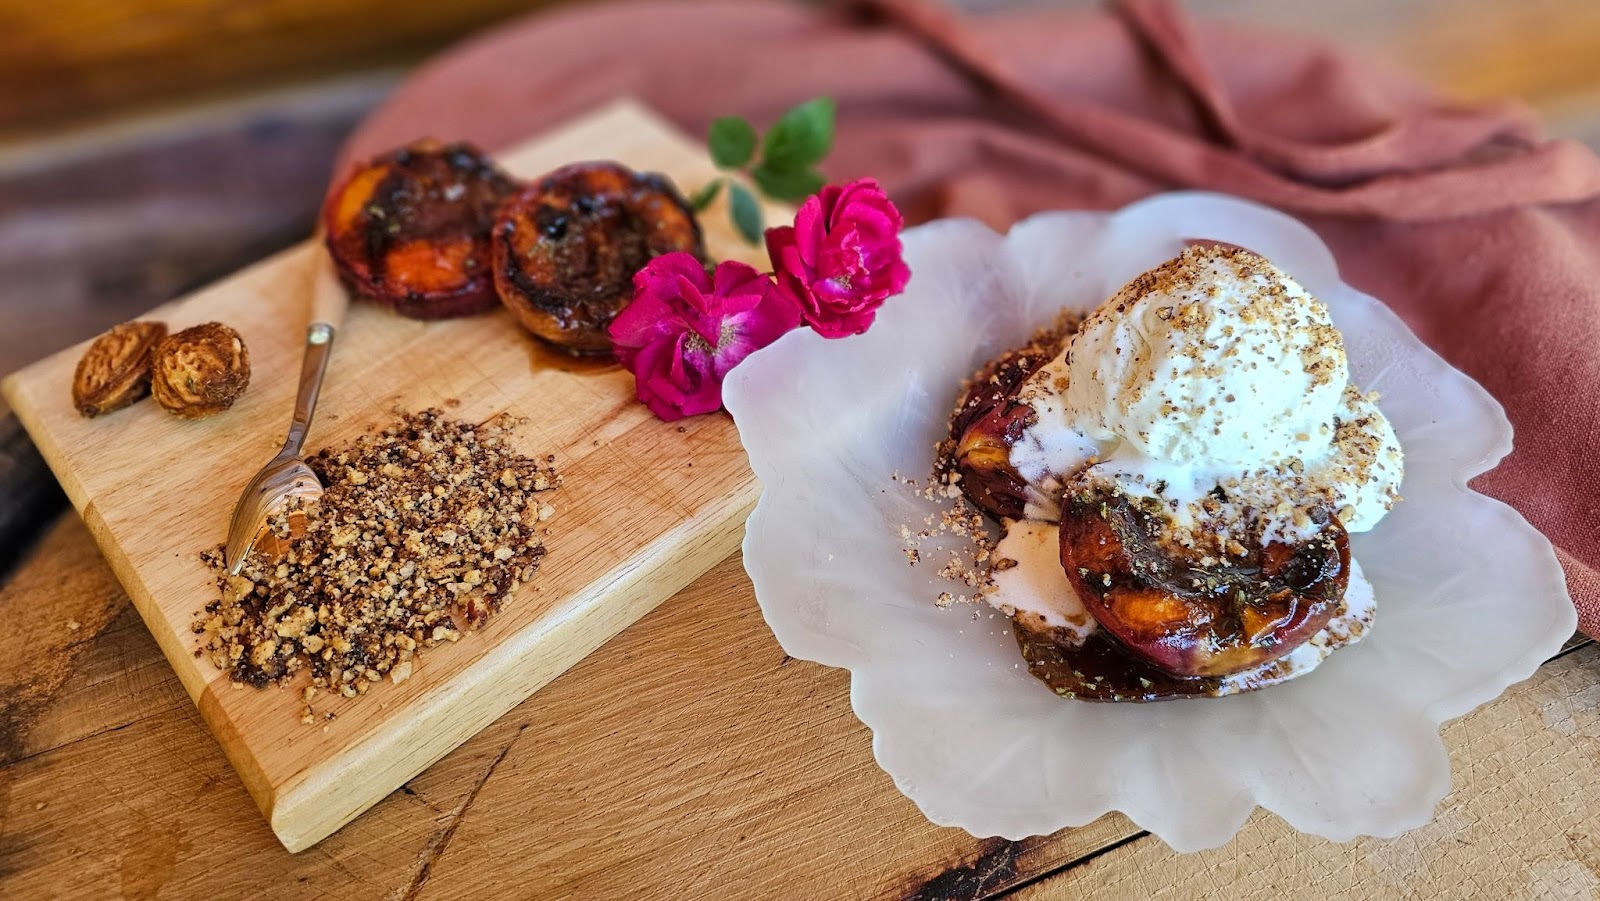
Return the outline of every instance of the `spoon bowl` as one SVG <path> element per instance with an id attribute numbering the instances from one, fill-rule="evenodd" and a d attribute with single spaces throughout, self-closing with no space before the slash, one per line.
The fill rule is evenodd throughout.
<path id="1" fill-rule="evenodd" d="M 314 501 L 322 496 L 324 487 L 302 457 L 302 449 L 313 416 L 337 326 L 342 322 L 348 299 L 325 253 L 314 249 L 311 275 L 312 317 L 308 330 L 293 418 L 283 448 L 246 484 L 231 519 L 225 557 L 228 574 L 238 575 L 251 551 L 263 543 L 270 519 L 296 497 Z"/>

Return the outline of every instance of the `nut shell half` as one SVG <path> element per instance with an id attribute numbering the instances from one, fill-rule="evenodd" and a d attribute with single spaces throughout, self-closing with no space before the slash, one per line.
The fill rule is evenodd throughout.
<path id="1" fill-rule="evenodd" d="M 620 310 L 632 300 L 632 277 L 655 256 L 682 250 L 704 260 L 701 230 L 688 204 L 665 176 L 636 172 L 613 162 L 588 162 L 558 168 L 504 202 L 497 215 L 492 239 L 495 288 L 500 298 L 529 332 L 573 354 L 608 353 L 612 346 L 607 329 Z"/>
<path id="2" fill-rule="evenodd" d="M 153 372 L 151 386 L 153 397 L 167 411 L 183 418 L 203 418 L 227 410 L 246 391 L 251 375 L 248 351 L 240 335 L 230 327 L 215 321 L 180 331 L 166 338 L 155 347 L 152 360 Z"/>
<path id="3" fill-rule="evenodd" d="M 492 309 L 497 304 L 490 268 L 489 231 L 497 204 L 515 189 L 515 182 L 473 145 L 424 139 L 358 165 L 329 196 L 323 214 L 326 243 L 340 277 L 351 291 L 414 319 L 437 319 L 466 315 Z"/>
<path id="4" fill-rule="evenodd" d="M 150 394 L 153 348 L 168 335 L 165 323 L 135 321 L 119 324 L 95 339 L 77 365 L 72 386 L 73 404 L 83 416 L 92 418 L 130 405 Z"/>

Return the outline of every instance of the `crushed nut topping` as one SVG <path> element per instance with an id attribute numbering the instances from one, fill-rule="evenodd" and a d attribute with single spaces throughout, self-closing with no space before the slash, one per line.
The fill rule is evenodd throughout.
<path id="1" fill-rule="evenodd" d="M 541 524 L 556 512 L 541 496 L 561 483 L 549 456 L 540 461 L 518 454 L 507 438 L 515 426 L 502 418 L 483 425 L 445 419 L 439 410 L 404 415 L 395 426 L 314 455 L 307 461 L 326 487 L 320 501 L 292 505 L 269 523 L 286 552 L 279 559 L 254 554 L 238 577 L 218 576 L 221 594 L 193 624 L 200 651 L 236 682 L 260 686 L 286 683 L 302 669 L 310 669 L 311 685 L 305 689 L 302 722 L 312 722 L 311 700 L 320 690 L 353 698 L 386 676 L 396 684 L 412 675 L 412 657 L 419 649 L 457 640 L 512 600 L 517 587 L 532 579 L 546 553 Z M 201 557 L 221 572 L 220 548 Z M 296 537 L 298 519 L 305 529 Z"/>
<path id="2" fill-rule="evenodd" d="M 982 602 L 996 590 L 992 573 L 1015 566 L 1016 561 L 999 558 L 994 552 L 997 541 L 982 510 L 970 500 L 962 485 L 965 477 L 989 478 L 993 475 L 975 467 L 963 475 L 961 435 L 953 435 L 935 445 L 934 471 L 921 482 L 893 473 L 890 479 L 912 490 L 918 500 L 929 503 L 933 510 L 917 525 L 908 523 L 898 526 L 904 552 L 911 567 L 940 553 L 944 562 L 934 573 L 944 584 L 934 583 L 935 604 L 940 607 Z M 1009 355 L 1011 364 L 1024 373 L 1035 371 L 1039 362 L 1054 359 L 1081 324 L 1082 315 L 1062 309 L 1051 323 L 1033 333 L 1026 344 Z M 977 415 L 984 406 L 1001 402 L 1008 390 L 1000 374 L 988 366 L 960 384 L 952 419 L 958 422 Z"/>
<path id="3" fill-rule="evenodd" d="M 994 554 L 995 541 L 981 511 L 971 504 L 956 485 L 961 476 L 946 465 L 922 483 L 894 474 L 891 478 L 911 490 L 918 499 L 930 503 L 934 508 L 915 529 L 911 524 L 900 525 L 899 533 L 909 565 L 915 566 L 928 555 L 942 552 L 945 562 L 937 571 L 935 604 L 940 607 L 979 602 L 994 591 L 993 571 L 1005 568 Z M 946 590 L 946 586 L 955 587 L 959 594 Z"/>

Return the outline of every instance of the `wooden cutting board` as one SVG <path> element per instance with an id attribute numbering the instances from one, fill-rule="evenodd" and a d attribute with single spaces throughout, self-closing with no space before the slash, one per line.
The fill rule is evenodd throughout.
<path id="1" fill-rule="evenodd" d="M 215 593 L 214 577 L 197 555 L 223 541 L 232 507 L 244 484 L 281 444 L 292 406 L 309 303 L 305 273 L 318 247 L 309 241 L 145 316 L 180 328 L 215 319 L 236 327 L 249 347 L 253 373 L 250 388 L 232 410 L 204 421 L 180 421 L 149 401 L 98 419 L 82 419 L 70 403 L 70 384 L 82 344 L 13 374 L 0 386 L 80 513 L 174 669 L 278 837 L 291 852 L 313 845 L 392 791 L 732 552 L 759 491 L 730 418 L 718 414 L 665 425 L 634 400 L 632 375 L 614 364 L 578 363 L 541 347 L 504 311 L 433 324 L 406 320 L 367 303 L 354 304 L 335 348 L 307 451 L 391 423 L 394 409 L 417 410 L 460 400 L 450 415 L 481 422 L 505 411 L 530 421 L 515 436 L 520 452 L 555 456 L 565 485 L 546 496 L 555 508 L 545 561 L 533 584 L 479 631 L 418 655 L 411 678 L 397 686 L 385 680 L 364 697 L 317 699 L 336 719 L 301 724 L 300 685 L 260 690 L 237 687 L 197 653 L 190 623 Z M 687 195 L 717 176 L 703 149 L 636 104 L 622 102 L 497 157 L 510 173 L 531 178 L 567 162 L 605 158 L 669 175 Z M 721 201 L 701 218 L 710 255 L 767 266 L 764 252 L 737 237 Z M 767 209 L 772 225 L 789 218 L 789 210 Z"/>

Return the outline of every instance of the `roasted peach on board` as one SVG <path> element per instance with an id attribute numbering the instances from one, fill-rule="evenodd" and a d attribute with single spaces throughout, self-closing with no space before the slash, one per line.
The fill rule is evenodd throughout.
<path id="1" fill-rule="evenodd" d="M 501 300 L 530 332 L 572 354 L 606 353 L 612 348 L 607 328 L 620 310 L 632 299 L 632 277 L 655 256 L 682 250 L 704 260 L 702 233 L 690 207 L 668 179 L 654 173 L 637 173 L 614 162 L 587 162 L 558 168 L 504 201 L 493 225 L 494 284 Z"/>
<path id="2" fill-rule="evenodd" d="M 424 139 L 358 164 L 328 198 L 323 214 L 326 243 L 342 281 L 354 292 L 414 319 L 439 319 L 491 310 L 497 304 L 490 268 L 489 231 L 497 204 L 515 189 L 515 182 L 473 145 Z"/>

